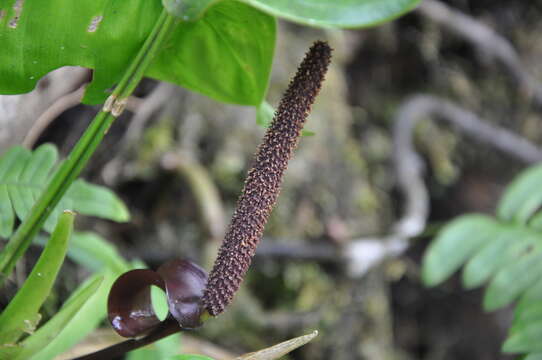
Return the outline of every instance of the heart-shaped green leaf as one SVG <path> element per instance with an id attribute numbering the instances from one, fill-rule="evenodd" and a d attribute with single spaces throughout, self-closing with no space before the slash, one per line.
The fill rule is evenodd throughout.
<path id="1" fill-rule="evenodd" d="M 0 42 L 2 46 L 0 53 L 0 94 L 13 94 L 27 92 L 33 89 L 39 79 L 52 70 L 67 65 L 75 65 L 94 69 L 93 79 L 87 89 L 84 101 L 88 103 L 102 103 L 106 97 L 108 89 L 118 82 L 123 72 L 150 32 L 162 9 L 162 3 L 157 0 L 110 1 L 106 0 L 84 1 L 57 0 L 43 1 L 6 0 L 0 3 Z M 233 1 L 221 1 L 207 10 L 200 20 L 193 22 L 181 22 L 177 27 L 147 73 L 150 76 L 177 84 L 225 102 L 252 105 L 257 105 L 262 101 L 266 91 L 273 54 L 275 38 L 275 18 L 248 5 Z"/>
<path id="2" fill-rule="evenodd" d="M 397 17 L 414 8 L 421 0 L 308 0 L 241 0 L 273 15 L 279 17 L 306 25 L 322 27 L 341 27 L 345 28 L 364 27 L 372 26 Z"/>

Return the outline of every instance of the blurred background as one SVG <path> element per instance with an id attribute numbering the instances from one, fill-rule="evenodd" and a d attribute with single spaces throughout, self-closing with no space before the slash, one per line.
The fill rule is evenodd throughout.
<path id="1" fill-rule="evenodd" d="M 429 242 L 444 222 L 466 212 L 494 213 L 496 201 L 513 176 L 530 164 L 542 160 L 542 150 L 536 146 L 542 138 L 542 85 L 542 39 L 542 1 L 425 0 L 417 10 L 395 21 L 369 30 L 323 31 L 281 22 L 267 102 L 276 106 L 298 64 L 314 40 L 327 39 L 335 50 L 331 68 L 306 127 L 311 133 L 303 138 L 286 174 L 282 192 L 246 281 L 228 312 L 182 339 L 187 352 L 208 354 L 218 359 L 226 359 L 319 329 L 319 338 L 289 355 L 291 360 L 402 359 L 512 359 L 499 353 L 512 317 L 510 309 L 483 314 L 480 290 L 464 291 L 455 277 L 437 288 L 425 289 L 420 280 L 420 260 Z M 174 257 L 188 257 L 210 269 L 256 148 L 266 129 L 256 123 L 254 108 L 225 105 L 172 85 L 145 79 L 129 103 L 127 112 L 116 121 L 84 173 L 86 180 L 109 186 L 127 203 L 133 221 L 124 224 L 79 217 L 77 228 L 95 230 L 116 246 L 126 259 L 141 259 L 153 268 Z M 89 80 L 88 70 L 66 67 L 47 76 L 31 94 L 0 97 L 0 152 L 21 141 L 33 147 L 50 141 L 66 155 L 99 108 L 79 105 L 80 86 Z M 68 260 L 53 299 L 48 304 L 53 311 L 88 273 Z"/>

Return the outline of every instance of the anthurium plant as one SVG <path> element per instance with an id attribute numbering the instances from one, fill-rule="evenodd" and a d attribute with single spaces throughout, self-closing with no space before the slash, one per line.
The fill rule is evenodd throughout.
<path id="1" fill-rule="evenodd" d="M 49 359 L 66 350 L 95 328 L 104 317 L 107 301 L 111 324 L 121 335 L 139 337 L 84 358 L 110 358 L 183 329 L 197 327 L 207 319 L 219 315 L 231 301 L 249 266 L 266 221 L 278 195 L 283 173 L 297 143 L 306 117 L 322 83 L 331 55 L 331 48 L 324 42 L 316 42 L 308 52 L 277 110 L 256 157 L 254 167 L 249 173 L 235 213 L 214 267 L 209 276 L 198 266 L 185 260 L 173 260 L 154 271 L 142 269 L 127 271 L 138 266 L 127 262 L 103 239 L 92 233 L 78 233 L 72 229 L 75 212 L 121 221 L 129 221 L 129 211 L 109 190 L 76 180 L 115 120 L 123 113 L 127 100 L 144 76 L 167 81 L 223 102 L 269 109 L 265 99 L 274 52 L 277 18 L 322 28 L 358 28 L 372 26 L 391 20 L 413 9 L 420 0 L 132 0 L 128 1 L 0 0 L 0 94 L 19 94 L 33 90 L 39 79 L 56 68 L 69 65 L 92 68 L 92 78 L 85 90 L 83 104 L 104 104 L 66 158 L 56 166 L 57 156 L 53 145 L 44 145 L 33 151 L 16 146 L 0 157 L 0 237 L 5 238 L 0 253 L 0 270 L 2 285 L 10 278 L 16 264 L 34 241 L 45 245 L 39 261 L 23 286 L 0 316 L 0 358 L 21 359 Z M 43 325 L 39 324 L 39 310 L 51 289 L 66 254 L 94 272 L 94 276 L 76 290 L 60 310 Z M 169 315 L 162 323 L 157 319 L 149 302 L 151 284 L 164 289 L 168 296 Z M 143 306 L 148 315 L 139 319 L 130 318 L 137 306 Z M 312 335 L 287 343 L 296 347 L 312 339 Z M 51 234 L 49 240 L 41 240 L 42 229 Z M 279 343 L 276 355 L 284 354 L 285 347 Z"/>

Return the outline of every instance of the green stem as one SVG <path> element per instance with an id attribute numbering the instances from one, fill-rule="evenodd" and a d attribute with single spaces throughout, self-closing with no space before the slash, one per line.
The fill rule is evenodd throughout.
<path id="1" fill-rule="evenodd" d="M 119 99 L 124 99 L 131 95 L 140 81 L 143 77 L 146 70 L 152 62 L 155 56 L 167 39 L 176 23 L 175 18 L 164 10 L 162 15 L 159 21 L 161 21 L 161 26 L 157 32 L 155 38 L 149 46 L 147 56 L 142 57 L 138 66 L 134 71 L 133 76 L 117 94 L 118 94 Z"/>
<path id="2" fill-rule="evenodd" d="M 154 27 L 139 51 L 115 89 L 113 91 L 112 95 L 116 98 L 120 97 L 122 93 L 127 86 L 129 82 L 135 80 L 135 74 L 138 73 L 138 69 L 144 58 L 147 57 L 151 47 L 161 29 L 163 28 L 164 22 L 167 16 L 167 12 L 163 11 L 159 17 Z"/>
<path id="3" fill-rule="evenodd" d="M 60 200 L 83 169 L 107 132 L 113 122 L 122 112 L 127 97 L 129 97 L 142 78 L 146 70 L 172 31 L 176 23 L 173 17 L 163 10 L 152 31 L 136 56 L 133 60 L 102 110 L 98 113 L 70 153 L 66 160 L 53 176 L 46 189 L 34 205 L 30 212 L 6 245 L 0 254 L 0 273 L 6 276 L 10 274 L 19 258 L 23 255 L 37 233 Z"/>

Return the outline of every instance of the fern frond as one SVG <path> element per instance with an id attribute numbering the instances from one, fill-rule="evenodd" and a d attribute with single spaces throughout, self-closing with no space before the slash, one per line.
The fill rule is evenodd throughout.
<path id="1" fill-rule="evenodd" d="M 0 157 L 0 237 L 7 238 L 12 234 L 16 218 L 23 220 L 27 215 L 40 194 L 46 187 L 58 158 L 58 152 L 52 144 L 43 144 L 33 152 L 19 146 L 12 147 Z M 90 184 L 82 180 L 76 180 L 45 223 L 44 228 L 47 232 L 52 232 L 58 217 L 64 209 L 70 209 L 82 214 L 95 216 L 120 222 L 129 221 L 129 214 L 127 208 L 115 194 L 107 188 Z"/>
<path id="2" fill-rule="evenodd" d="M 503 346 L 503 351 L 514 353 L 528 353 L 524 358 L 529 360 L 542 359 L 542 280 L 542 191 L 542 165 L 538 165 L 523 172 L 509 185 L 498 206 L 496 218 L 474 214 L 464 215 L 450 222 L 437 236 L 430 245 L 424 256 L 422 267 L 423 281 L 428 286 L 436 286 L 444 281 L 463 266 L 462 282 L 465 288 L 469 289 L 487 284 L 483 306 L 486 311 L 492 311 L 517 301 L 514 319 L 508 338 Z"/>

